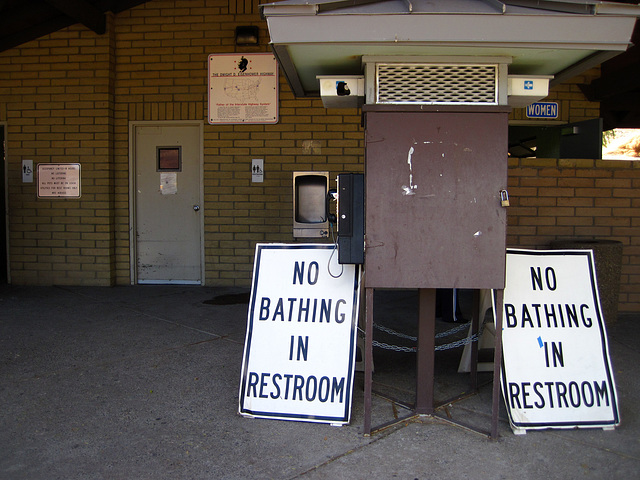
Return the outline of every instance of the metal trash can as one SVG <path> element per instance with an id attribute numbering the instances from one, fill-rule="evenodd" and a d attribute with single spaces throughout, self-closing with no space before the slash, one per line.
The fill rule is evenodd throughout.
<path id="1" fill-rule="evenodd" d="M 553 249 L 589 249 L 593 251 L 601 307 L 605 321 L 610 324 L 616 321 L 618 308 L 623 246 L 621 242 L 610 240 L 586 239 L 567 239 L 551 241 L 550 246 Z"/>

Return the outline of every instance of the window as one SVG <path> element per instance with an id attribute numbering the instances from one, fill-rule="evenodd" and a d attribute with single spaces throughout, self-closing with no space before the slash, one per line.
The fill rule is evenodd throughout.
<path id="1" fill-rule="evenodd" d="M 181 146 L 163 147 L 157 146 L 157 172 L 181 172 Z"/>

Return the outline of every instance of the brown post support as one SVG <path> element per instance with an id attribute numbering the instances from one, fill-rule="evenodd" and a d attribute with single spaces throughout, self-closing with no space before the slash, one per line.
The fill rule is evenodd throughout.
<path id="1" fill-rule="evenodd" d="M 364 377 L 364 434 L 368 436 L 371 432 L 372 398 L 372 388 L 373 356 L 372 340 L 373 332 L 373 296 L 374 290 L 371 288 L 366 288 L 365 291 L 365 345 L 364 360 L 365 364 Z"/>
<path id="2" fill-rule="evenodd" d="M 496 297 L 494 314 L 495 320 L 495 332 L 494 355 L 493 388 L 492 414 L 491 431 L 491 439 L 498 439 L 498 419 L 500 396 L 500 388 L 501 380 L 500 375 L 502 356 L 502 335 L 503 313 L 503 307 L 504 289 L 495 290 Z"/>
<path id="3" fill-rule="evenodd" d="M 478 352 L 479 348 L 479 340 L 471 342 L 470 369 L 470 391 L 477 391 Z M 477 334 L 479 330 L 480 316 L 482 312 L 480 312 L 480 290 L 475 288 L 473 292 L 472 321 L 472 327 L 471 332 L 472 338 Z"/>
<path id="4" fill-rule="evenodd" d="M 416 394 L 415 413 L 420 414 L 432 414 L 434 410 L 433 405 L 434 381 L 435 337 L 435 313 L 436 289 L 419 289 L 419 314 L 418 337 L 417 364 L 417 372 L 416 379 L 417 383 Z"/>

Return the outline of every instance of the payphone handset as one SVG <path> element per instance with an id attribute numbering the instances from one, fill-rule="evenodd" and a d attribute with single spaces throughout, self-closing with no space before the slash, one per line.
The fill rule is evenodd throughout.
<path id="1" fill-rule="evenodd" d="M 334 201 L 336 202 L 336 211 L 337 209 L 337 205 L 338 195 L 336 189 L 332 189 L 327 192 L 326 198 L 326 206 L 325 204 L 327 219 L 331 225 L 335 225 L 337 216 L 336 214 L 331 213 L 331 202 Z"/>

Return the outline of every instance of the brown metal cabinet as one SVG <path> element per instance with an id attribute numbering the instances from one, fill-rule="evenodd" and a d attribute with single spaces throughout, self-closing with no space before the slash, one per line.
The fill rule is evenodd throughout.
<path id="1" fill-rule="evenodd" d="M 365 287 L 370 288 L 504 288 L 506 210 L 501 204 L 500 192 L 507 186 L 507 110 L 501 107 L 449 107 L 383 106 L 365 106 L 366 136 L 366 226 Z"/>

